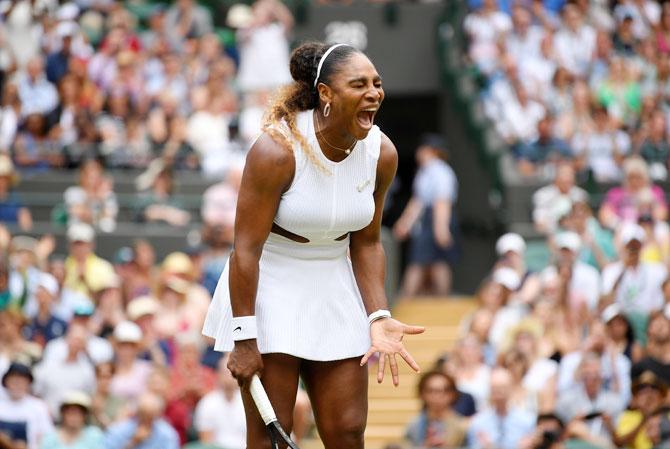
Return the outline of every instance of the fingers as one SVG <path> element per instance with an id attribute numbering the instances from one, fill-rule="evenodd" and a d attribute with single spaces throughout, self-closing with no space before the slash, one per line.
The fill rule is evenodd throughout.
<path id="1" fill-rule="evenodd" d="M 361 360 L 360 365 L 361 366 L 365 365 L 368 362 L 369 358 L 377 351 L 373 348 L 375 347 L 371 347 Z"/>
<path id="2" fill-rule="evenodd" d="M 401 358 L 402 357 L 405 361 L 414 371 L 418 373 L 420 372 L 420 368 L 418 364 L 413 358 L 409 352 L 404 348 L 400 351 Z"/>
<path id="3" fill-rule="evenodd" d="M 405 334 L 414 335 L 423 333 L 425 331 L 425 327 L 421 326 L 404 325 L 403 329 L 403 333 Z"/>
<path id="4" fill-rule="evenodd" d="M 385 372 L 386 360 L 388 356 L 387 354 L 380 353 L 380 357 L 378 365 L 377 378 L 377 382 L 382 384 L 384 376 Z"/>
<path id="5" fill-rule="evenodd" d="M 389 357 L 390 371 L 391 369 L 392 378 L 394 386 L 398 386 L 399 384 L 399 380 L 398 367 L 395 355 L 395 353 L 394 353 L 390 355 L 386 355 Z"/>

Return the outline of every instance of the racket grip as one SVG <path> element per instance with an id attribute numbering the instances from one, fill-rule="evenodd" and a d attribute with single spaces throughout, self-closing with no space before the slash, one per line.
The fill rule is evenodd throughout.
<path id="1" fill-rule="evenodd" d="M 258 410 L 265 424 L 267 425 L 278 420 L 265 390 L 257 374 L 254 374 L 251 381 L 250 388 L 250 392 Z"/>

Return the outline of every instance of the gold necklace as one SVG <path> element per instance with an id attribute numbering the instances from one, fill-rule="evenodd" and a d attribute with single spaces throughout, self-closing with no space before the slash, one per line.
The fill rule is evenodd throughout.
<path id="1" fill-rule="evenodd" d="M 318 117 L 318 113 L 315 112 L 316 121 L 318 129 L 317 132 L 320 133 L 323 140 L 328 146 L 339 151 L 343 152 L 348 155 L 349 155 L 355 146 L 357 144 L 358 140 L 354 138 L 352 143 L 350 147 L 346 149 L 340 148 L 331 144 L 331 143 L 327 141 L 323 132 L 321 131 L 322 127 Z"/>

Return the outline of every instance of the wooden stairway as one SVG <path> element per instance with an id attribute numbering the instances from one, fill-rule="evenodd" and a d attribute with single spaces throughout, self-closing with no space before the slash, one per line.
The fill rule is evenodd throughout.
<path id="1" fill-rule="evenodd" d="M 407 324 L 421 325 L 426 327 L 426 332 L 420 335 L 404 338 L 405 345 L 424 372 L 430 370 L 437 358 L 452 347 L 458 335 L 460 322 L 464 316 L 475 309 L 475 303 L 469 298 L 452 298 L 448 299 L 416 299 L 402 302 L 394 307 L 393 312 L 394 317 Z M 376 364 L 370 366 L 368 423 L 366 433 L 366 449 L 379 449 L 390 443 L 401 441 L 407 424 L 418 411 L 420 404 L 416 396 L 416 385 L 420 376 L 412 371 L 403 361 L 399 359 L 400 375 L 400 385 L 394 388 L 389 372 L 382 385 L 376 382 Z M 315 449 L 324 447 L 318 439 L 303 441 L 301 449 Z"/>

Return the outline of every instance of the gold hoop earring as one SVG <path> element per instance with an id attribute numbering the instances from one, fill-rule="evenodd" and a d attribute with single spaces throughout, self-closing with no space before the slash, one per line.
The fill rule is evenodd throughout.
<path id="1" fill-rule="evenodd" d="M 330 106 L 330 102 L 325 105 L 323 112 L 324 117 L 328 117 L 330 113 L 331 108 Z"/>

